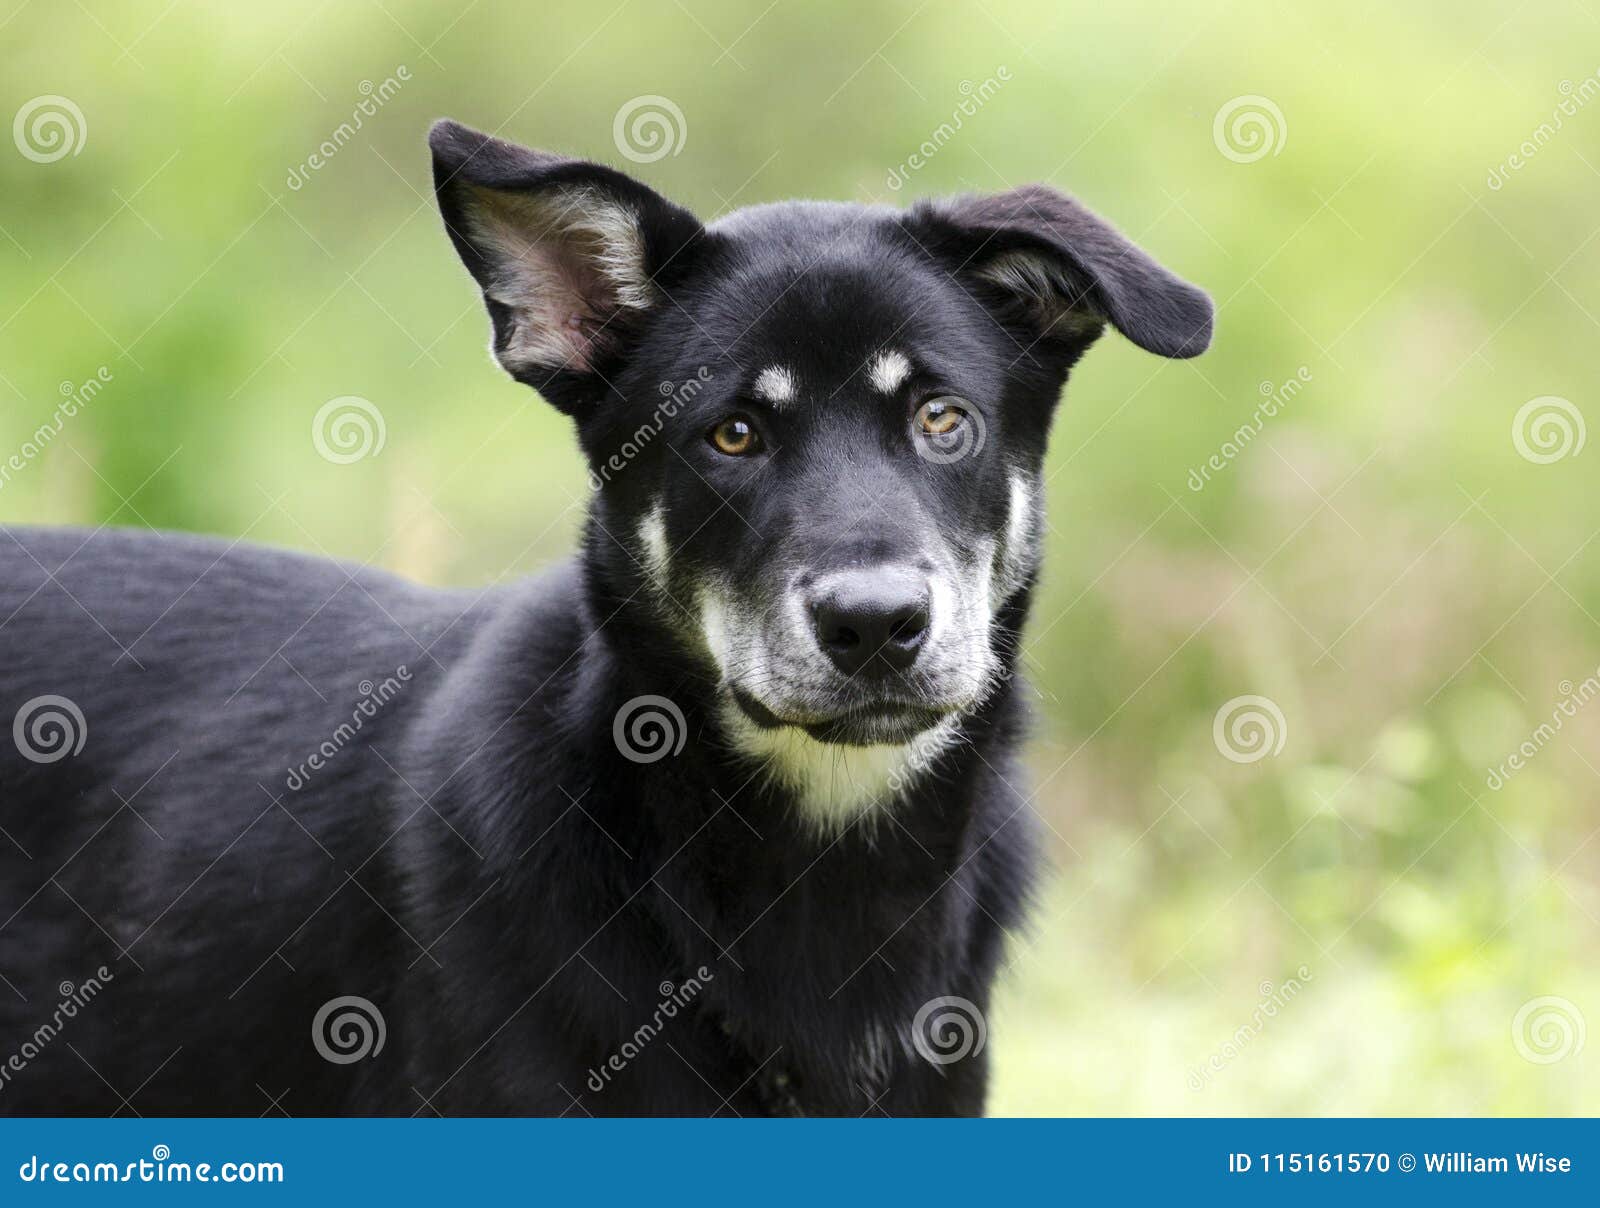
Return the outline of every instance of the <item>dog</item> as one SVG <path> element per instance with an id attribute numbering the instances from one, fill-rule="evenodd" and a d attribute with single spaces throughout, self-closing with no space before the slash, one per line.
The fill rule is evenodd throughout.
<path id="1" fill-rule="evenodd" d="M 975 1115 L 985 1110 L 987 1013 L 1009 933 L 1023 924 L 1039 855 L 1018 756 L 1027 721 L 1017 650 L 1039 569 L 1046 439 L 1069 370 L 1108 325 L 1155 355 L 1192 358 L 1211 340 L 1212 303 L 1078 203 L 1044 185 L 894 208 L 802 201 L 745 208 L 708 224 L 611 166 L 524 148 L 443 120 L 429 136 L 446 234 L 483 294 L 498 364 L 573 420 L 594 489 L 579 557 L 542 578 L 484 592 L 428 590 L 374 569 L 188 535 L 10 528 L 0 541 L 0 761 L 0 1112 L 66 1114 Z"/>

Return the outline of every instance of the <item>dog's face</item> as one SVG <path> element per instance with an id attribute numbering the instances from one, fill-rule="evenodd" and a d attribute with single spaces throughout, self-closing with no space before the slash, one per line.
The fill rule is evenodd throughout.
<path id="1" fill-rule="evenodd" d="M 723 733 L 735 749 L 760 760 L 820 816 L 848 818 L 898 769 L 956 736 L 1011 663 L 1024 595 L 1036 571 L 1043 455 L 1051 416 L 1068 368 L 1109 322 L 1150 351 L 1191 357 L 1209 342 L 1211 304 L 1074 202 L 1042 186 L 900 211 L 859 205 L 791 203 L 745 209 L 709 226 L 610 168 L 533 152 L 442 122 L 432 134 L 438 192 L 450 235 L 485 293 L 499 362 L 575 419 L 593 471 L 592 550 L 620 610 L 642 605 L 706 667 Z"/>

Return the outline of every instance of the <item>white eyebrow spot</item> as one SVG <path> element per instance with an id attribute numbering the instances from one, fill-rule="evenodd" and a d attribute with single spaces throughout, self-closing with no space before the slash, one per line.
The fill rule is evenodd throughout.
<path id="1" fill-rule="evenodd" d="M 868 377 L 873 387 L 882 394 L 893 394 L 898 388 L 911 374 L 911 363 L 902 353 L 892 350 L 886 350 L 879 353 L 873 360 L 868 369 Z"/>
<path id="2" fill-rule="evenodd" d="M 788 368 L 780 366 L 770 366 L 761 370 L 754 382 L 753 391 L 756 396 L 770 402 L 777 404 L 792 402 L 797 396 L 797 387 L 794 375 Z"/>

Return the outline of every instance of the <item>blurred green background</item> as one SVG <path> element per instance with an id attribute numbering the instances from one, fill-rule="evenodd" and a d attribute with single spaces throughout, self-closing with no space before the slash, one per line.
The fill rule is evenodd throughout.
<path id="1" fill-rule="evenodd" d="M 111 380 L 44 450 L 0 478 L 0 521 L 180 527 L 373 561 L 433 582 L 473 584 L 532 571 L 570 550 L 586 489 L 566 422 L 488 364 L 481 307 L 434 216 L 422 135 L 443 114 L 517 140 L 613 161 L 704 216 L 787 196 L 888 200 L 1046 180 L 1082 198 L 1219 301 L 1217 344 L 1198 362 L 1160 363 L 1109 335 L 1073 375 L 1050 452 L 1048 566 L 1026 652 L 1041 723 L 1031 753 L 1055 871 L 990 1017 L 997 1113 L 1567 1113 L 1600 1111 L 1588 1022 L 1600 1025 L 1600 703 L 1581 706 L 1498 791 L 1485 780 L 1600 664 L 1599 448 L 1578 448 L 1582 420 L 1599 418 L 1600 13 L 1586 2 L 1349 4 L 1312 12 L 1258 0 L 1209 5 L 1008 3 L 503 3 L 57 4 L 12 0 L 0 16 L 1 117 L 47 95 L 68 98 L 72 151 L 52 161 L 27 122 L 0 151 L 0 464 L 102 367 Z M 383 453 L 346 466 L 318 456 L 310 428 L 322 404 L 344 394 L 371 399 L 386 420 Z M 666 96 L 682 111 L 675 155 L 631 165 L 613 142 L 614 115 L 637 95 Z M 1213 736 L 1218 712 L 1241 696 L 1267 697 L 1280 713 L 1261 759 L 1236 763 Z M 410 77 L 295 189 L 289 176 L 402 65 Z M 1299 390 L 1196 490 L 1190 477 L 1293 378 Z M 898 190 L 888 182 L 925 140 L 936 148 Z"/>

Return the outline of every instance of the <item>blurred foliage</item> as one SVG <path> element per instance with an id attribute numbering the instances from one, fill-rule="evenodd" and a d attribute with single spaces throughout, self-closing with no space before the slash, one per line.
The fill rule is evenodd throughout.
<path id="1" fill-rule="evenodd" d="M 44 93 L 70 97 L 87 122 L 80 153 L 41 165 L 0 146 L 0 459 L 53 414 L 59 387 L 107 369 L 113 380 L 42 455 L 0 485 L 0 520 L 183 527 L 374 561 L 435 582 L 478 583 L 534 570 L 570 549 L 585 491 L 565 421 L 486 364 L 484 316 L 433 214 L 422 134 L 443 113 L 528 143 L 616 161 L 703 215 L 791 195 L 887 201 L 1043 179 L 1079 195 L 1220 302 L 1217 346 L 1195 363 L 1158 363 L 1111 336 L 1076 371 L 1053 438 L 1047 571 L 1026 653 L 1041 715 L 1032 760 L 1057 869 L 991 1018 L 999 1113 L 1516 1113 L 1600 1111 L 1593 1050 L 1541 1065 L 1520 1056 L 1511 1021 L 1525 1001 L 1559 994 L 1600 1028 L 1600 706 L 1590 707 L 1497 792 L 1484 779 L 1600 663 L 1595 448 L 1543 465 L 1517 454 L 1511 425 L 1528 399 L 1561 395 L 1598 422 L 1600 103 L 1586 102 L 1495 188 L 1489 175 L 1596 72 L 1596 10 L 1582 3 L 1287 6 L 1252 0 L 1214 5 L 876 2 L 541 5 L 428 3 L 66 6 L 23 0 L 1 26 L 4 116 Z M 322 460 L 308 437 L 317 408 L 340 394 L 373 399 L 388 422 L 384 453 L 351 466 Z M 681 153 L 635 168 L 615 154 L 612 117 L 636 94 L 670 96 L 688 123 Z M 1286 718 L 1283 750 L 1247 765 L 1220 756 L 1212 721 L 1224 701 L 1266 695 Z M 1218 152 L 1213 117 L 1237 95 L 1270 97 L 1285 119 L 1275 152 L 1243 164 Z M 1198 492 L 1188 481 L 1264 398 L 1303 369 L 1304 389 Z M 401 64 L 412 78 L 298 189 L 288 177 Z M 887 178 L 999 67 L 1012 77 L 896 192 Z M 1311 979 L 1199 1089 L 1190 1078 L 1301 965 Z"/>

